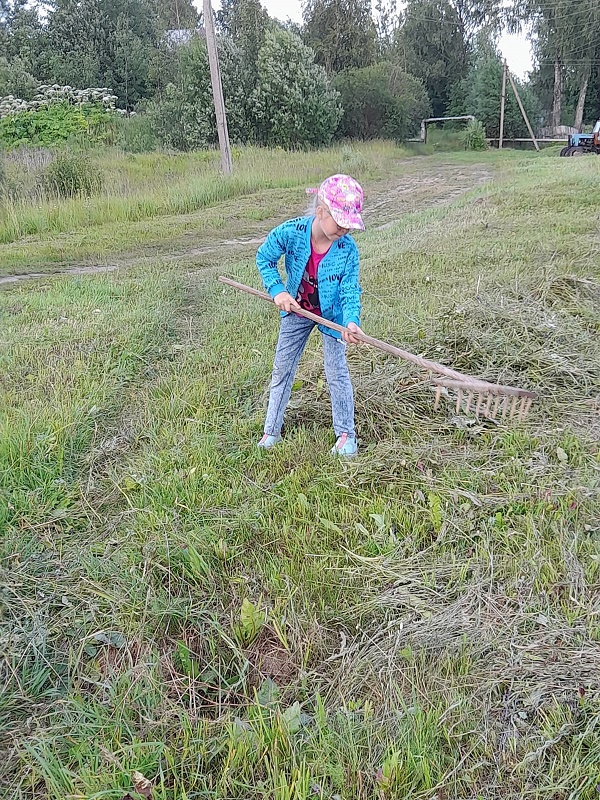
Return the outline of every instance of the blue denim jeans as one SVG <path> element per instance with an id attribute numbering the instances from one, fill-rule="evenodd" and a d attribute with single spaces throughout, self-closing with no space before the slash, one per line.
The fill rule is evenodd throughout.
<path id="1" fill-rule="evenodd" d="M 275 356 L 267 414 L 264 429 L 265 434 L 279 436 L 282 426 L 285 409 L 289 401 L 295 375 L 299 361 L 315 323 L 291 313 L 281 318 L 281 326 Z M 354 401 L 353 390 L 346 361 L 346 346 L 344 342 L 322 333 L 325 372 L 331 398 L 334 431 L 337 437 L 345 433 L 355 437 L 354 420 Z"/>

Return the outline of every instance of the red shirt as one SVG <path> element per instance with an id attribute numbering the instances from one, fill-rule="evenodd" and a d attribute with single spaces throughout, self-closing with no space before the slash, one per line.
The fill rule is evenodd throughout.
<path id="1" fill-rule="evenodd" d="M 311 254 L 305 268 L 296 299 L 301 308 L 305 310 L 320 315 L 321 315 L 318 286 L 318 268 L 320 263 L 328 251 L 324 253 L 316 253 L 311 243 Z"/>

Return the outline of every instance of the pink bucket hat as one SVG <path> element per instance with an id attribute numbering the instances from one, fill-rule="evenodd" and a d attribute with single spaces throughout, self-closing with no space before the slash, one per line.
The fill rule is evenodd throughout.
<path id="1" fill-rule="evenodd" d="M 341 228 L 364 230 L 365 228 L 361 214 L 364 197 L 363 191 L 359 183 L 349 175 L 337 174 L 326 178 L 317 190 L 306 190 L 312 194 L 316 193 L 320 199 L 326 203 L 333 219 Z"/>

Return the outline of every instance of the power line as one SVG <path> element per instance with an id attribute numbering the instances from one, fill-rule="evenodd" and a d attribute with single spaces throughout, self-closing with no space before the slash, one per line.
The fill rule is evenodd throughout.
<path id="1" fill-rule="evenodd" d="M 578 5 L 576 10 L 573 10 L 573 5 L 570 1 L 564 5 L 565 12 L 560 12 L 558 19 L 562 20 L 581 15 L 588 16 L 596 12 L 600 22 L 600 8 L 598 0 L 590 0 L 589 5 L 582 3 Z M 452 25 L 460 24 L 460 19 L 446 19 L 439 17 L 435 18 L 429 17 L 411 15 L 410 10 L 408 13 L 400 12 L 400 20 L 415 19 L 431 22 L 437 22 Z M 541 10 L 533 15 L 536 19 L 548 19 Z M 510 15 L 507 8 L 500 17 L 507 19 Z M 524 15 L 515 14 L 521 20 L 525 21 L 529 18 Z M 552 10 L 558 10 L 559 6 L 555 6 Z M 452 5 L 449 6 L 458 14 Z"/>

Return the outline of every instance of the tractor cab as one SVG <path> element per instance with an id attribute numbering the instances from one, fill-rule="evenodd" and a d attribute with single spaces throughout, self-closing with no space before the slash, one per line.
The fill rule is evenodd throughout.
<path id="1" fill-rule="evenodd" d="M 568 138 L 568 145 L 560 151 L 560 156 L 569 156 L 589 154 L 600 154 L 600 118 L 594 126 L 592 133 L 578 133 L 570 134 Z"/>

